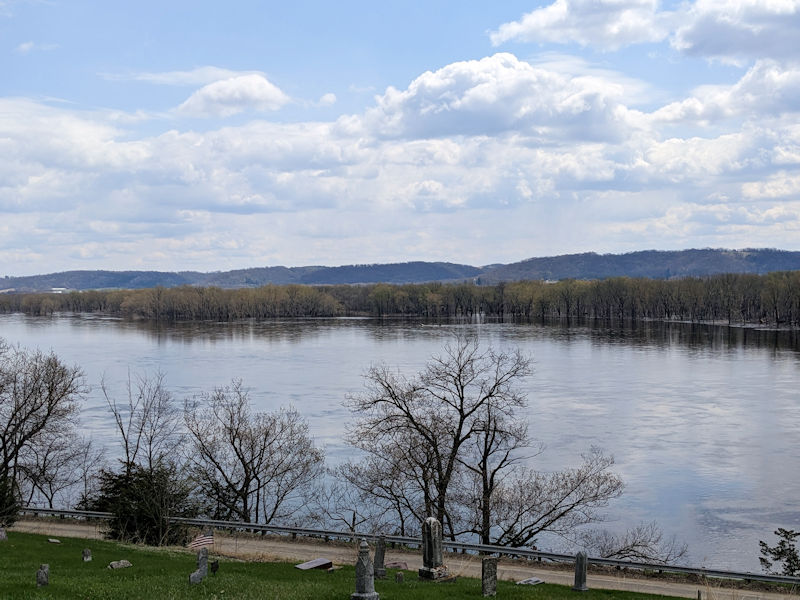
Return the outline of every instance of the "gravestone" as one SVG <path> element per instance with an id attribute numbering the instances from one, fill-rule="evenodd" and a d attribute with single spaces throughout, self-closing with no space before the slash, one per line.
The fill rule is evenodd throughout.
<path id="1" fill-rule="evenodd" d="M 482 594 L 484 597 L 495 596 L 496 594 L 497 582 L 497 569 L 498 559 L 494 557 L 486 557 L 482 559 Z"/>
<path id="2" fill-rule="evenodd" d="M 49 564 L 41 564 L 39 569 L 36 574 L 37 587 L 43 587 L 49 585 Z"/>
<path id="3" fill-rule="evenodd" d="M 442 539 L 442 527 L 439 521 L 435 517 L 430 517 L 425 520 L 422 529 L 423 567 L 418 570 L 419 578 L 433 580 L 444 578 L 448 576 L 447 568 L 443 564 Z"/>
<path id="4" fill-rule="evenodd" d="M 201 583 L 208 573 L 208 549 L 204 546 L 197 554 L 197 570 L 190 574 L 189 579 L 190 584 L 197 584 Z"/>
<path id="5" fill-rule="evenodd" d="M 580 552 L 576 555 L 575 566 L 575 572 L 574 585 L 572 589 L 574 591 L 589 591 L 586 583 L 587 579 L 587 556 L 585 552 Z"/>
<path id="6" fill-rule="evenodd" d="M 0 541 L 7 541 L 7 536 L 6 532 L 4 528 L 0 527 Z"/>
<path id="7" fill-rule="evenodd" d="M 92 557 L 91 550 L 87 548 L 82 550 L 82 558 L 84 562 L 88 562 L 92 561 Z"/>
<path id="8" fill-rule="evenodd" d="M 403 583 L 404 581 L 404 573 L 401 571 L 399 571 L 395 573 L 395 582 L 398 583 Z"/>
<path id="9" fill-rule="evenodd" d="M 384 563 L 385 557 L 386 541 L 384 536 L 380 536 L 377 541 L 376 546 L 374 562 L 374 576 L 378 579 L 384 579 L 386 576 L 386 569 Z"/>
<path id="10" fill-rule="evenodd" d="M 374 570 L 372 562 L 369 555 L 369 548 L 367 542 L 362 539 L 359 546 L 359 552 L 356 564 L 356 589 L 355 593 L 351 595 L 351 600 L 379 600 L 379 595 L 374 588 Z"/>
<path id="11" fill-rule="evenodd" d="M 123 560 L 114 561 L 110 562 L 107 568 L 109 569 L 113 569 L 128 568 L 134 566 L 127 559 L 121 559 Z"/>
<path id="12" fill-rule="evenodd" d="M 208 571 L 208 549 L 204 546 L 197 554 L 197 570 L 202 572 L 203 576 L 206 576 Z"/>

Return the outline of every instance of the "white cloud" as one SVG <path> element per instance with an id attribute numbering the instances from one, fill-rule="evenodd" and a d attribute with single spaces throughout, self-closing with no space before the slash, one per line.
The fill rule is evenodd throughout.
<path id="1" fill-rule="evenodd" d="M 38 43 L 31 41 L 26 41 L 16 46 L 14 51 L 18 54 L 22 55 L 26 55 L 34 51 L 48 51 L 58 49 L 58 44 Z"/>
<path id="2" fill-rule="evenodd" d="M 331 106 L 336 103 L 337 99 L 336 95 L 333 93 L 324 93 L 320 98 L 317 105 L 324 106 Z"/>
<path id="3" fill-rule="evenodd" d="M 549 70 L 535 67 L 507 53 L 500 53 L 484 59 L 452 63 L 434 72 L 426 72 L 417 78 L 403 91 L 391 87 L 381 96 L 376 97 L 376 107 L 368 110 L 361 124 L 370 132 L 389 138 L 420 138 L 459 135 L 498 135 L 510 132 L 546 140 L 563 139 L 606 139 L 623 134 L 628 127 L 627 111 L 620 101 L 624 93 L 623 87 L 598 77 L 587 76 L 573 77 Z M 358 122 L 344 118 L 339 124 L 344 128 L 358 127 Z"/>
<path id="4" fill-rule="evenodd" d="M 691 97 L 667 105 L 653 113 L 652 118 L 657 121 L 668 122 L 702 122 L 709 123 L 729 118 L 742 116 L 761 119 L 766 117 L 800 112 L 800 65 L 785 65 L 771 60 L 760 60 L 755 63 L 738 82 L 732 85 L 703 86 L 697 89 Z"/>
<path id="5" fill-rule="evenodd" d="M 190 86 L 205 85 L 219 81 L 247 75 L 265 75 L 258 71 L 237 71 L 211 66 L 202 66 L 191 70 L 160 72 L 143 72 L 126 74 L 114 73 L 105 73 L 101 75 L 106 79 L 116 81 L 140 81 L 159 85 L 182 86 Z"/>
<path id="6" fill-rule="evenodd" d="M 523 16 L 521 20 L 503 24 L 489 36 L 495 46 L 510 41 L 541 43 L 577 43 L 583 46 L 591 45 L 607 50 L 613 50 L 635 43 L 662 41 L 668 36 L 670 23 L 675 15 L 671 12 L 658 10 L 658 0 L 556 0 L 553 4 L 535 10 Z"/>
<path id="7" fill-rule="evenodd" d="M 536 43 L 576 44 L 611 51 L 634 44 L 669 40 L 673 48 L 686 54 L 730 62 L 750 61 L 761 58 L 800 59 L 800 0 L 700 0 L 682 3 L 674 10 L 661 10 L 659 0 L 555 0 L 552 4 L 525 14 L 520 20 L 506 23 L 490 34 L 491 41 L 496 46 L 510 41 Z"/>
<path id="8" fill-rule="evenodd" d="M 192 94 L 187 100 L 178 107 L 178 112 L 191 116 L 206 117 L 227 117 L 245 111 L 271 111 L 278 110 L 291 100 L 286 94 L 263 76 L 258 74 L 238 76 L 208 84 Z"/>
<path id="9" fill-rule="evenodd" d="M 629 108 L 644 92 L 631 93 L 617 73 L 555 58 L 532 66 L 507 53 L 475 61 L 457 62 L 414 79 L 405 90 L 389 89 L 366 111 L 330 122 L 275 122 L 253 119 L 246 124 L 201 131 L 175 129 L 153 133 L 153 120 L 142 134 L 135 118 L 19 99 L 0 99 L 0 155 L 13 158 L 0 164 L 0 258 L 15 256 L 19 248 L 29 249 L 38 262 L 63 260 L 40 268 L 20 263 L 22 271 L 74 269 L 73 259 L 86 267 L 221 268 L 269 263 L 318 264 L 323 256 L 336 263 L 409 259 L 454 259 L 481 263 L 563 251 L 675 247 L 683 244 L 742 247 L 749 245 L 796 246 L 800 217 L 796 204 L 800 147 L 795 70 L 772 61 L 760 61 L 734 85 L 694 90 L 692 97 L 647 114 Z M 197 114 L 219 115 L 261 106 L 266 88 L 256 80 L 252 94 L 234 78 L 204 87 L 195 94 Z M 707 130 L 692 126 L 701 118 L 717 125 Z M 675 133 L 684 124 L 691 135 Z"/>
<path id="10" fill-rule="evenodd" d="M 766 57 L 777 58 L 800 58 L 800 2 L 796 0 L 699 0 L 690 5 L 681 19 L 681 24 L 675 31 L 671 42 L 675 48 L 687 54 L 733 61 Z"/>

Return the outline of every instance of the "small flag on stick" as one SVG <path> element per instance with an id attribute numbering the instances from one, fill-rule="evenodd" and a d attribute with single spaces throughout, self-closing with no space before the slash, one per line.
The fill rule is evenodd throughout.
<path id="1" fill-rule="evenodd" d="M 214 541 L 213 530 L 209 530 L 196 536 L 196 537 L 187 544 L 188 548 L 195 549 L 205 546 L 213 545 Z"/>

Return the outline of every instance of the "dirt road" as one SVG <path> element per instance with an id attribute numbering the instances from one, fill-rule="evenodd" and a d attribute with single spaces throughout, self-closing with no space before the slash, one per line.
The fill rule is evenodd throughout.
<path id="1" fill-rule="evenodd" d="M 286 537 L 241 535 L 216 532 L 213 551 L 222 555 L 251 560 L 275 560 L 301 562 L 322 556 L 338 564 L 355 564 L 357 552 L 354 544 L 327 543 L 303 538 L 292 540 Z M 590 588 L 621 590 L 697 599 L 699 591 L 703 600 L 783 600 L 798 597 L 798 590 L 791 594 L 784 594 L 716 587 L 712 585 L 686 584 L 650 579 L 627 577 L 622 573 L 615 575 L 589 573 L 587 583 Z M 10 530 L 66 537 L 77 537 L 95 539 L 102 538 L 102 522 L 90 523 L 52 519 L 25 519 L 16 523 Z M 537 577 L 549 583 L 572 585 L 574 577 L 573 571 L 537 567 L 525 562 L 502 559 L 498 565 L 498 575 L 501 579 L 516 581 L 531 577 Z M 481 568 L 480 557 L 456 554 L 447 554 L 444 561 L 453 574 L 480 578 Z M 387 547 L 386 561 L 404 561 L 412 571 L 422 566 L 420 554 L 400 551 Z"/>

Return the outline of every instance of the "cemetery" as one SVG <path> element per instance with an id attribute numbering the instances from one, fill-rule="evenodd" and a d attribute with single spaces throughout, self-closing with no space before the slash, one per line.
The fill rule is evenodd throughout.
<path id="1" fill-rule="evenodd" d="M 218 555 L 205 547 L 198 551 L 182 548 L 154 548 L 107 541 L 60 537 L 58 544 L 48 542 L 48 536 L 24 533 L 11 530 L 0 548 L 4 563 L 0 576 L 0 597 L 25 598 L 94 598 L 98 599 L 201 598 L 250 598 L 371 600 L 471 598 L 492 597 L 513 599 L 572 598 L 617 598 L 623 600 L 646 597 L 639 593 L 591 590 L 577 594 L 568 586 L 547 584 L 524 586 L 496 579 L 496 559 L 487 558 L 489 578 L 463 577 L 452 573 L 437 580 L 419 575 L 416 571 L 393 569 L 391 563 L 384 563 L 376 544 L 358 540 L 352 546 L 353 561 L 348 564 L 335 564 L 333 568 L 300 570 L 292 563 L 242 561 Z M 423 569 L 441 571 L 443 558 L 434 539 L 424 543 L 432 548 L 423 556 Z M 477 564 L 481 565 L 483 559 L 476 557 Z"/>

